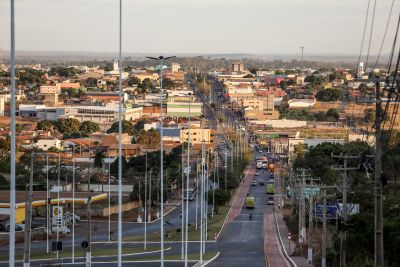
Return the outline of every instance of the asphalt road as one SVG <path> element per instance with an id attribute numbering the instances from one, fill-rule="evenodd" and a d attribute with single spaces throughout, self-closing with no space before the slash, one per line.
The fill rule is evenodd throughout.
<path id="1" fill-rule="evenodd" d="M 225 228 L 221 235 L 219 240 L 216 244 L 216 249 L 221 252 L 218 258 L 208 265 L 213 267 L 226 266 L 256 266 L 266 266 L 266 261 L 264 253 L 263 217 L 265 213 L 272 212 L 272 206 L 267 206 L 267 196 L 265 192 L 265 186 L 259 185 L 255 186 L 250 186 L 249 194 L 255 196 L 256 202 L 255 209 L 247 209 L 243 207 L 239 216 L 236 217 L 232 222 L 225 226 Z M 266 184 L 270 174 L 265 170 L 256 170 L 261 176 L 254 176 L 252 180 L 263 180 Z M 250 213 L 253 214 L 252 219 L 248 218 Z"/>

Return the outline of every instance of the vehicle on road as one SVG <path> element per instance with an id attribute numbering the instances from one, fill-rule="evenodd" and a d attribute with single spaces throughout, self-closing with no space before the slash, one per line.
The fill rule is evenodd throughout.
<path id="1" fill-rule="evenodd" d="M 266 193 L 269 194 L 274 194 L 274 184 L 270 183 L 268 183 L 266 187 Z"/>
<path id="2" fill-rule="evenodd" d="M 257 161 L 256 166 L 257 169 L 262 169 L 263 165 L 262 161 L 260 160 L 261 161 Z"/>
<path id="3" fill-rule="evenodd" d="M 184 200 L 186 200 L 193 201 L 195 197 L 196 193 L 196 190 L 193 188 L 188 189 L 190 190 L 185 190 L 184 193 Z"/>
<path id="4" fill-rule="evenodd" d="M 274 172 L 275 168 L 275 165 L 273 161 L 272 163 L 271 159 L 268 163 L 268 171 L 270 172 Z"/>
<path id="5" fill-rule="evenodd" d="M 259 180 L 259 185 L 265 185 L 265 184 L 264 180 Z"/>
<path id="6" fill-rule="evenodd" d="M 269 198 L 268 196 L 267 205 L 273 205 L 274 203 L 274 197 L 270 196 Z"/>
<path id="7" fill-rule="evenodd" d="M 25 228 L 23 224 L 16 224 L 15 227 L 15 231 L 24 231 Z M 10 232 L 11 227 L 10 226 L 9 224 L 6 228 L 6 231 L 9 232 Z"/>
<path id="8" fill-rule="evenodd" d="M 255 197 L 253 196 L 248 196 L 246 199 L 245 204 L 247 209 L 248 208 L 253 208 L 254 210 L 255 206 Z"/>
<path id="9" fill-rule="evenodd" d="M 257 186 L 257 181 L 255 180 L 254 179 L 251 183 L 252 186 Z"/>
<path id="10" fill-rule="evenodd" d="M 72 213 L 67 213 L 66 216 L 68 218 L 66 218 L 68 222 L 72 222 L 70 223 L 75 222 L 75 223 L 77 222 L 81 220 L 79 219 L 81 219 L 79 215 L 75 214 L 75 215 Z"/>

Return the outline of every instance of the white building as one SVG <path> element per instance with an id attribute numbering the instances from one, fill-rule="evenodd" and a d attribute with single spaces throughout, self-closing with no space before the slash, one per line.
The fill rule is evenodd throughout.
<path id="1" fill-rule="evenodd" d="M 61 141 L 57 139 L 40 139 L 34 144 L 34 148 L 35 147 L 44 151 L 49 151 L 47 150 L 51 147 L 54 147 L 58 149 L 62 149 Z"/>
<path id="2" fill-rule="evenodd" d="M 289 107 L 289 109 L 308 108 L 309 108 L 313 107 L 316 103 L 316 99 L 314 98 L 311 99 L 292 99 L 288 101 Z"/>

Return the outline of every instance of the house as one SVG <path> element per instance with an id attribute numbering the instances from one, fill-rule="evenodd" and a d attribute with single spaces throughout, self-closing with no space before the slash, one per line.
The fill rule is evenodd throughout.
<path id="1" fill-rule="evenodd" d="M 41 140 L 37 140 L 37 142 L 33 144 L 33 146 L 39 149 L 44 151 L 48 151 L 49 148 L 53 147 L 57 149 L 62 149 L 62 145 L 60 140 L 56 139 L 39 139 Z"/>

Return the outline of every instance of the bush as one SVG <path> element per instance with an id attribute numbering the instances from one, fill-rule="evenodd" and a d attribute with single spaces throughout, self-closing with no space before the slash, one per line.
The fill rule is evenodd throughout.
<path id="1" fill-rule="evenodd" d="M 231 191 L 222 189 L 216 189 L 214 190 L 209 192 L 208 197 L 208 203 L 211 204 L 212 204 L 213 200 L 213 191 L 215 191 L 214 202 L 214 204 L 216 208 L 222 206 L 226 204 L 230 201 L 231 197 Z"/>

